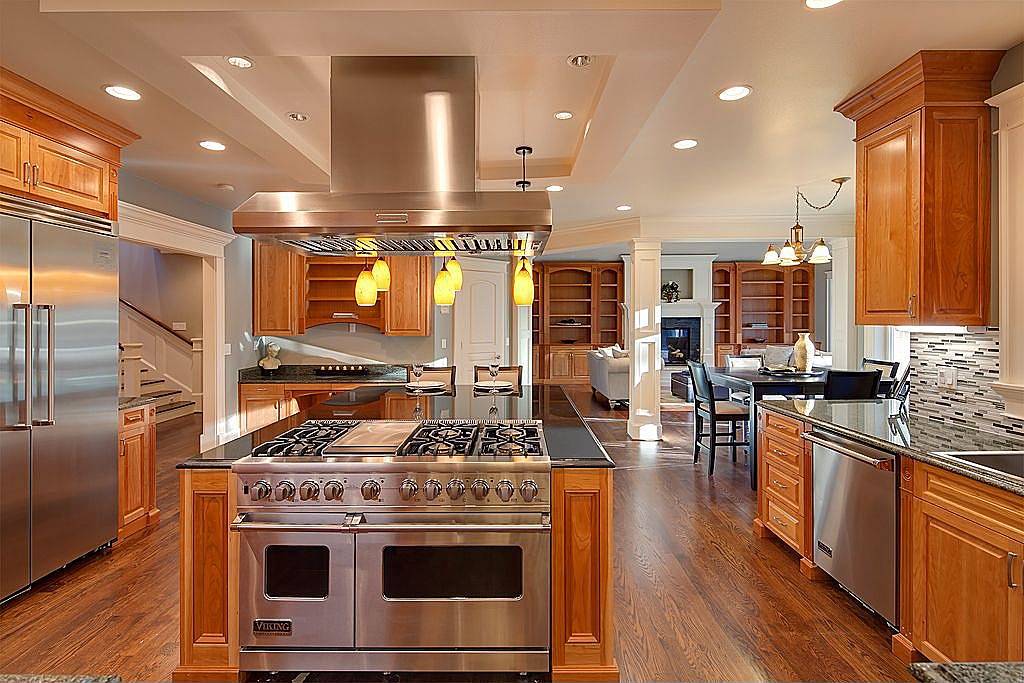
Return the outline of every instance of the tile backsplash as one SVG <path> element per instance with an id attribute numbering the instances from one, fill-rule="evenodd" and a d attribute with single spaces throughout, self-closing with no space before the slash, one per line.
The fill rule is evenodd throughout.
<path id="1" fill-rule="evenodd" d="M 960 334 L 936 334 L 915 332 L 911 334 L 911 377 L 910 410 L 922 415 L 984 431 L 1012 435 L 1024 438 L 1024 421 L 1003 416 L 1004 402 L 990 385 L 999 378 L 999 343 L 997 330 L 990 330 Z M 945 368 L 955 368 L 957 372 L 957 384 L 954 390 L 939 385 L 939 370 Z"/>

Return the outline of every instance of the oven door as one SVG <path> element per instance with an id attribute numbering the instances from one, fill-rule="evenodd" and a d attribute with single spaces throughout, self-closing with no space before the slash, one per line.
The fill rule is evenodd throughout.
<path id="1" fill-rule="evenodd" d="M 414 514 L 392 515 L 367 513 L 356 526 L 356 647 L 361 648 L 549 648 L 550 616 L 550 523 L 547 514 Z"/>
<path id="2" fill-rule="evenodd" d="M 315 647 L 352 648 L 354 639 L 353 619 L 354 541 L 352 530 L 345 527 L 345 515 L 324 515 L 256 513 L 249 512 L 241 515 L 232 523 L 231 530 L 240 532 L 239 598 L 239 639 L 241 648 L 252 647 L 306 648 Z"/>

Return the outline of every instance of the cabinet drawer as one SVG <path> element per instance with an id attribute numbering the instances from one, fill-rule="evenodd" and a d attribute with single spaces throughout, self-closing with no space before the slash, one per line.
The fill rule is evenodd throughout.
<path id="1" fill-rule="evenodd" d="M 281 384 L 240 384 L 240 392 L 243 397 L 283 398 L 285 394 L 285 385 Z"/>
<path id="2" fill-rule="evenodd" d="M 915 460 L 913 476 L 914 495 L 918 498 L 961 516 L 976 523 L 1020 541 L 1024 541 L 1024 507 L 1019 496 Z"/>
<path id="3" fill-rule="evenodd" d="M 803 430 L 803 423 L 799 421 L 768 411 L 765 412 L 764 427 L 766 432 L 778 438 L 784 439 L 788 440 L 802 448 L 802 441 L 800 437 Z"/>
<path id="4" fill-rule="evenodd" d="M 803 514 L 802 503 L 803 498 L 802 493 L 803 479 L 798 476 L 787 466 L 780 466 L 780 462 L 773 455 L 768 455 L 765 462 L 765 476 L 764 480 L 765 492 L 772 497 L 791 505 L 794 509 Z"/>
<path id="5" fill-rule="evenodd" d="M 777 502 L 770 492 L 765 501 L 766 517 L 763 521 L 765 525 L 779 536 L 785 542 L 799 552 L 800 548 L 799 540 L 802 535 L 802 520 L 784 505 Z"/>
<path id="6" fill-rule="evenodd" d="M 780 439 L 773 433 L 766 432 L 763 441 L 765 458 L 771 457 L 781 466 L 790 468 L 795 475 L 803 475 L 802 464 L 803 447 L 801 442 L 794 443 L 784 438 Z"/>

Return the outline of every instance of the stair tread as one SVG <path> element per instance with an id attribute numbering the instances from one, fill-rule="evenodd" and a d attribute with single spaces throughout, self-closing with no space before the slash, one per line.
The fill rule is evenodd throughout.
<path id="1" fill-rule="evenodd" d="M 165 389 L 142 393 L 142 397 L 147 398 L 161 398 L 182 393 L 182 391 L 177 389 Z"/>
<path id="2" fill-rule="evenodd" d="M 145 380 L 140 382 L 140 386 L 146 386 L 163 383 L 165 381 L 162 379 L 154 379 L 150 380 Z"/>
<path id="3" fill-rule="evenodd" d="M 195 401 L 182 400 L 180 401 L 175 401 L 162 405 L 156 407 L 156 412 L 159 413 L 195 405 Z"/>

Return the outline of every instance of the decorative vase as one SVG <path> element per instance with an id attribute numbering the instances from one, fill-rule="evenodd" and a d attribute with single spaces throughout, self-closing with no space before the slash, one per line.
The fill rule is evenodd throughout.
<path id="1" fill-rule="evenodd" d="M 808 333 L 798 333 L 798 340 L 794 343 L 793 359 L 792 361 L 795 368 L 801 372 L 810 372 L 812 367 L 815 351 L 815 347 Z"/>

